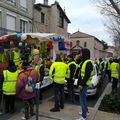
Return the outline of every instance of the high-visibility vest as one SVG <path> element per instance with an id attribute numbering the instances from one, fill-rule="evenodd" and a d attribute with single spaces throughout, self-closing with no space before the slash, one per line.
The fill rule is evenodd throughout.
<path id="1" fill-rule="evenodd" d="M 107 62 L 108 64 L 107 70 L 110 70 L 111 69 L 110 65 L 111 66 L 109 61 Z"/>
<path id="2" fill-rule="evenodd" d="M 119 74 L 117 69 L 119 65 L 118 63 L 112 62 L 111 65 L 111 77 L 113 77 L 117 79 L 119 78 Z"/>
<path id="3" fill-rule="evenodd" d="M 40 75 L 39 71 L 40 69 L 43 65 L 44 64 L 39 64 L 35 66 L 35 70 L 37 71 L 39 76 L 38 80 L 40 80 Z"/>
<path id="4" fill-rule="evenodd" d="M 4 70 L 3 73 L 4 77 L 3 88 L 3 93 L 7 95 L 15 95 L 16 93 L 16 83 L 18 76 L 18 71 L 14 72 L 11 72 L 7 70 Z"/>
<path id="5" fill-rule="evenodd" d="M 63 62 L 55 62 L 51 65 L 49 73 L 49 77 L 51 81 L 50 80 L 51 84 L 53 81 L 57 83 L 61 84 L 65 83 L 65 79 L 67 70 L 68 68 L 67 64 L 66 64 Z"/>
<path id="6" fill-rule="evenodd" d="M 100 72 L 104 71 L 104 66 L 102 70 L 102 64 L 104 64 L 104 61 L 101 61 L 99 65 L 99 68 Z"/>
<path id="7" fill-rule="evenodd" d="M 73 61 L 72 61 L 67 64 L 68 66 L 67 75 L 66 73 L 66 78 L 68 78 L 69 80 L 70 76 L 70 69 L 69 67 L 71 64 L 75 64 L 73 65 L 77 66 L 75 62 Z M 75 76 L 76 69 L 74 73 L 71 73 L 72 74 L 74 74 Z"/>
<path id="8" fill-rule="evenodd" d="M 20 56 L 19 52 L 13 51 L 14 52 L 14 56 L 13 60 L 16 66 L 18 66 L 20 63 Z"/>
<path id="9" fill-rule="evenodd" d="M 92 60 L 89 59 L 84 62 L 83 63 L 81 69 L 81 78 L 83 79 L 85 75 L 85 71 L 87 63 L 90 62 L 92 63 Z M 94 74 L 94 69 L 91 73 L 90 77 L 86 83 L 86 85 L 90 86 L 91 85 L 91 81 Z"/>

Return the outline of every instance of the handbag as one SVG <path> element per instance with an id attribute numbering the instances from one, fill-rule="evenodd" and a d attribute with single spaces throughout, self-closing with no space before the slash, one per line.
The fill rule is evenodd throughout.
<path id="1" fill-rule="evenodd" d="M 35 91 L 35 83 L 30 75 L 31 74 L 29 74 L 27 82 L 25 86 L 25 91 L 30 93 Z M 31 73 L 31 72 L 30 71 L 30 73 Z M 26 76 L 27 76 L 27 75 L 26 74 Z"/>

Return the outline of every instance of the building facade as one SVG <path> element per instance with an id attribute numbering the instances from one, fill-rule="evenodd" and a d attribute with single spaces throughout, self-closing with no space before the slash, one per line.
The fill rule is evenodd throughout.
<path id="1" fill-rule="evenodd" d="M 50 5 L 48 5 L 48 0 L 44 0 L 43 4 L 35 4 L 34 7 L 34 30 L 35 32 L 48 33 L 57 33 L 57 34 L 65 36 L 67 38 L 68 38 L 68 34 L 67 29 L 68 29 L 68 25 L 70 22 L 70 21 L 66 15 L 65 11 L 62 9 L 58 2 L 55 1 L 54 4 Z"/>
<path id="2" fill-rule="evenodd" d="M 18 32 L 23 33 L 28 32 L 32 32 L 33 28 L 32 30 L 33 25 L 32 27 L 33 21 L 33 6 L 35 2 L 35 0 L 0 0 L 0 36 L 11 33 Z"/>
<path id="3" fill-rule="evenodd" d="M 81 48 L 88 48 L 90 50 L 91 54 L 91 59 L 94 60 L 96 59 L 94 58 L 99 58 L 97 59 L 101 58 L 105 58 L 106 56 L 106 52 L 104 51 L 102 42 L 95 37 L 85 33 L 78 31 L 76 32 L 72 34 L 71 34 L 70 38 L 71 46 L 70 45 L 71 49 L 71 52 L 74 50 L 75 46 L 79 44 L 80 47 L 78 47 L 79 48 L 75 50 L 78 51 L 79 51 L 79 50 L 81 46 Z"/>

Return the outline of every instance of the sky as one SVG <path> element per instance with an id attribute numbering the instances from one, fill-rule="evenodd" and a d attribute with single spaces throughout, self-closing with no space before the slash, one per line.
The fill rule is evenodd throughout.
<path id="1" fill-rule="evenodd" d="M 67 16 L 71 22 L 68 26 L 68 32 L 71 33 L 77 32 L 79 30 L 81 32 L 86 33 L 90 35 L 94 36 L 100 40 L 104 40 L 108 45 L 113 45 L 112 38 L 108 32 L 105 26 L 106 18 L 101 15 L 99 10 L 95 3 L 92 2 L 92 0 L 57 0 L 62 8 L 63 10 L 65 7 L 65 11 Z M 48 0 L 48 3 L 49 5 L 54 3 L 56 1 L 54 0 Z M 44 0 L 36 0 L 36 3 L 43 3 Z"/>

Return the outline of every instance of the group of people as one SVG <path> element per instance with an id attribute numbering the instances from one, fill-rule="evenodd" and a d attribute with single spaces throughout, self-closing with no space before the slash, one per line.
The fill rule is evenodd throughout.
<path id="1" fill-rule="evenodd" d="M 5 71 L 4 69 L 0 77 L 0 100 L 4 99 L 3 98 L 4 96 L 5 105 L 4 110 L 5 108 L 5 113 L 11 113 L 11 114 L 15 112 L 15 101 L 16 97 L 24 101 L 24 103 L 25 115 L 21 118 L 26 120 L 30 118 L 29 117 L 34 115 L 34 107 L 36 95 L 36 83 L 39 83 L 41 87 L 41 85 L 44 75 L 44 68 L 42 62 L 42 60 L 39 56 L 39 50 L 35 49 L 33 51 L 32 61 L 32 65 L 29 61 L 29 59 L 22 59 L 22 64 L 21 69 L 17 69 L 19 68 L 19 64 L 17 64 L 19 61 L 19 53 L 18 55 L 16 50 L 14 55 L 16 56 L 12 57 L 15 59 L 10 59 L 8 63 L 8 67 Z M 42 97 L 40 93 L 40 102 L 42 99 Z"/>
<path id="2" fill-rule="evenodd" d="M 82 112 L 79 112 L 80 116 L 81 117 L 75 120 L 86 120 L 88 115 L 89 115 L 89 112 L 87 104 L 87 98 L 86 100 L 87 94 L 87 88 L 91 85 L 91 81 L 94 74 L 94 69 L 93 64 L 96 64 L 97 72 L 97 74 L 101 76 L 100 83 L 102 80 L 102 84 L 105 79 L 106 79 L 105 76 L 108 75 L 109 81 L 112 82 L 112 90 L 113 92 L 117 90 L 118 81 L 119 73 L 119 64 L 117 59 L 104 60 L 101 58 L 98 60 L 100 61 L 96 60 L 93 62 L 90 58 L 90 50 L 86 48 L 82 48 L 84 49 L 81 49 L 75 60 L 73 57 L 73 55 L 68 55 L 66 60 L 64 63 L 62 60 L 59 55 L 58 57 L 57 55 L 56 61 L 51 65 L 49 73 L 51 81 L 51 83 L 53 83 L 54 92 L 55 104 L 53 108 L 49 110 L 52 112 L 57 112 L 61 110 L 59 109 L 64 109 L 64 89 L 65 79 L 67 82 L 68 97 L 71 103 L 73 103 L 75 102 L 74 91 L 74 87 L 75 87 L 80 90 L 80 102 L 82 110 Z M 77 86 L 74 86 L 74 81 L 76 77 L 78 80 Z"/>
<path id="3" fill-rule="evenodd" d="M 18 65 L 19 58 L 18 54 L 14 52 L 17 56 L 15 58 L 10 60 L 9 62 L 9 66 L 7 70 L 3 70 L 3 72 L 0 76 L 0 95 L 2 99 L 2 94 L 3 92 L 5 103 L 5 113 L 14 113 L 15 111 L 15 100 L 16 96 L 24 101 L 25 106 L 24 104 L 25 113 L 24 117 L 21 118 L 24 119 L 29 119 L 29 117 L 34 115 L 34 107 L 36 95 L 36 83 L 40 83 L 40 87 L 46 71 L 47 73 L 48 71 L 49 75 L 50 81 L 53 86 L 54 94 L 54 107 L 49 110 L 52 112 L 57 112 L 64 108 L 64 91 L 65 79 L 67 82 L 68 98 L 71 103 L 75 103 L 74 90 L 74 81 L 77 77 L 78 81 L 76 88 L 80 90 L 80 102 L 82 110 L 82 112 L 80 112 L 80 118 L 76 119 L 77 120 L 86 120 L 89 113 L 86 96 L 87 94 L 87 87 L 91 85 L 91 81 L 94 74 L 93 63 L 93 62 L 90 58 L 90 50 L 86 48 L 82 48 L 84 49 L 81 49 L 76 59 L 74 59 L 72 54 L 68 55 L 67 56 L 66 61 L 63 61 L 59 55 L 56 56 L 56 60 L 52 63 L 50 58 L 49 60 L 48 58 L 49 64 L 46 69 L 46 66 L 45 61 L 43 62 L 42 58 L 40 58 L 38 49 L 34 49 L 32 52 L 32 59 L 28 59 L 28 57 L 24 57 L 22 64 L 22 69 L 19 70 L 17 69 Z M 99 59 L 99 65 L 97 61 L 94 62 L 97 66 L 98 75 L 100 73 L 102 78 L 106 72 L 109 76 L 110 82 L 112 77 L 112 87 L 113 91 L 117 89 L 118 79 L 118 69 L 119 65 L 115 58 L 112 62 L 110 61 L 105 63 L 102 59 Z M 42 103 L 42 92 L 40 88 L 40 103 Z"/>

